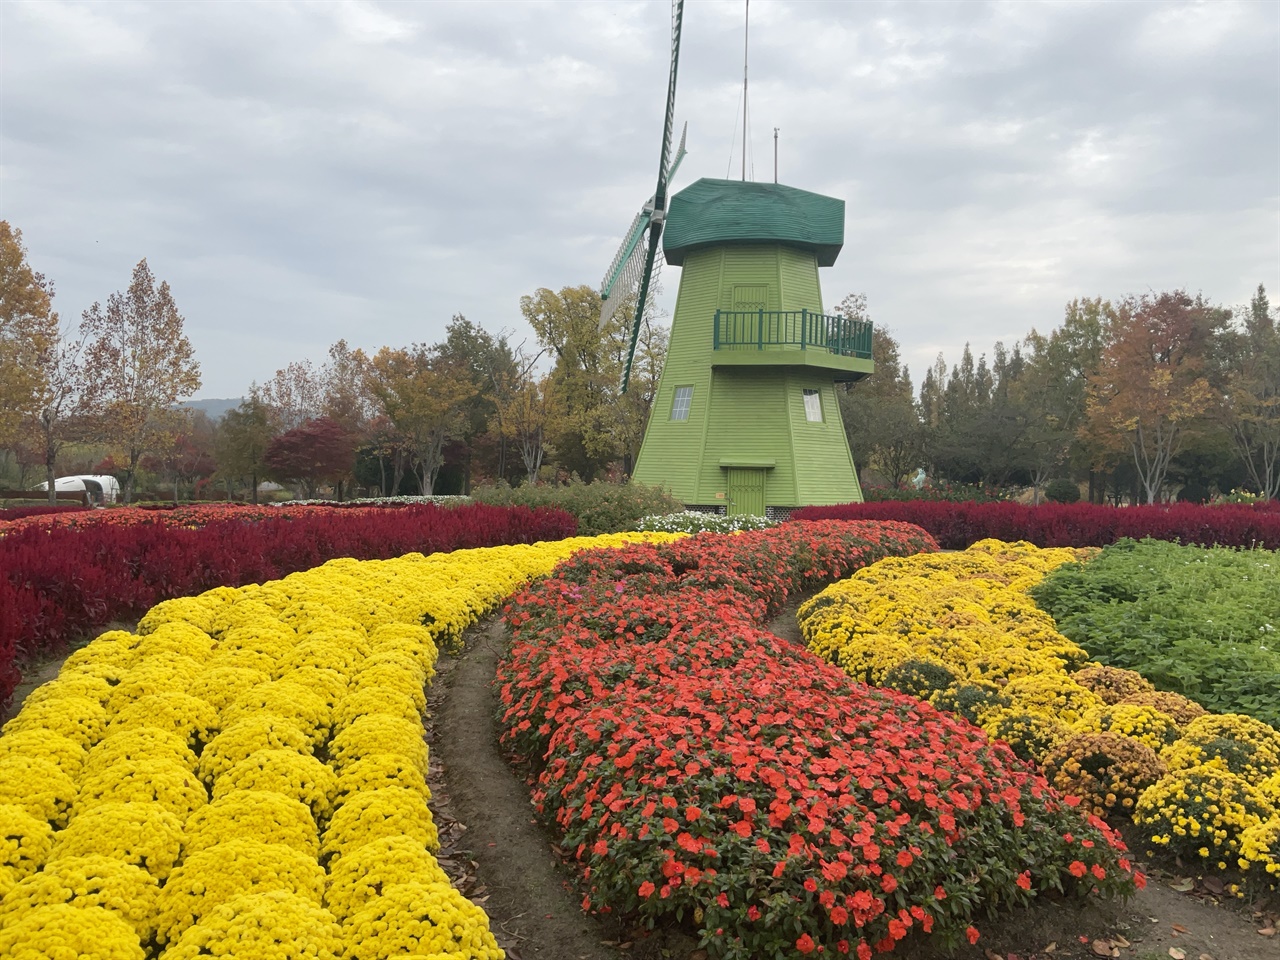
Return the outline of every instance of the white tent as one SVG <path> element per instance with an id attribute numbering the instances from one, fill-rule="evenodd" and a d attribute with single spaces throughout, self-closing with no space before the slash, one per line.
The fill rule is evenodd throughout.
<path id="1" fill-rule="evenodd" d="M 88 492 L 92 501 L 99 503 L 114 503 L 119 499 L 120 487 L 115 477 L 108 475 L 78 475 L 55 478 L 55 492 Z M 47 492 L 47 482 L 39 485 L 36 489 Z"/>

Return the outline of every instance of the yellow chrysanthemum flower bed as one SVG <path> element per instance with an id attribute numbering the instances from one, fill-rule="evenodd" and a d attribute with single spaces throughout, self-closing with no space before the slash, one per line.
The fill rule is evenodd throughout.
<path id="1" fill-rule="evenodd" d="M 458 645 L 464 630 L 522 585 L 582 549 L 675 539 L 672 534 L 623 534 L 375 561 L 337 560 L 273 583 L 215 590 L 158 604 L 140 621 L 137 632 L 109 631 L 67 659 L 60 676 L 33 694 L 0 736 L 0 956 L 18 958 L 61 956 L 179 960 L 200 956 L 327 958 L 399 955 L 408 944 L 437 958 L 501 958 L 485 914 L 452 887 L 431 853 L 439 846 L 430 809 L 422 712 L 439 649 Z"/>
<path id="2" fill-rule="evenodd" d="M 1006 740 L 1019 756 L 1044 766 L 1046 775 L 1062 792 L 1077 795 L 1097 812 L 1131 815 L 1155 845 L 1222 869 L 1237 864 L 1252 876 L 1275 885 L 1280 872 L 1280 795 L 1269 778 L 1280 780 L 1280 732 L 1251 717 L 1211 714 L 1179 694 L 1160 692 L 1136 672 L 1089 664 L 1086 650 L 1059 634 L 1051 617 L 1037 608 L 1026 592 L 1060 564 L 1087 558 L 1092 552 L 983 541 L 964 551 L 885 559 L 828 588 L 799 608 L 798 619 L 809 648 L 864 682 L 892 687 L 964 715 L 995 737 Z"/>

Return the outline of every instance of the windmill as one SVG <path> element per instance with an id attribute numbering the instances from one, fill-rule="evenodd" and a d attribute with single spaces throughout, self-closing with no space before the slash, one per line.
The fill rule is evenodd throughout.
<path id="1" fill-rule="evenodd" d="M 655 270 L 660 268 L 659 245 L 666 214 L 668 186 L 685 154 L 687 123 L 675 155 L 671 158 L 671 145 L 674 129 L 675 95 L 684 0 L 674 0 L 672 7 L 672 48 L 663 135 L 656 190 L 654 194 L 635 217 L 601 284 L 602 307 L 600 325 L 602 330 L 621 306 L 635 296 L 635 307 L 621 390 L 627 390 L 639 334 Z"/>
<path id="2" fill-rule="evenodd" d="M 818 269 L 833 265 L 844 243 L 844 201 L 777 183 L 757 183 L 743 180 L 701 179 L 667 199 L 667 187 L 675 165 L 669 162 L 682 7 L 678 0 L 673 11 L 673 51 L 657 191 L 636 220 L 606 279 L 605 308 L 609 316 L 639 283 L 627 369 L 628 375 L 660 242 L 668 264 L 682 267 L 667 355 L 632 478 L 637 482 L 666 487 L 688 507 L 736 514 L 783 515 L 796 506 L 861 501 L 862 495 L 837 402 L 837 383 L 859 380 L 873 372 L 871 323 L 824 313 Z"/>

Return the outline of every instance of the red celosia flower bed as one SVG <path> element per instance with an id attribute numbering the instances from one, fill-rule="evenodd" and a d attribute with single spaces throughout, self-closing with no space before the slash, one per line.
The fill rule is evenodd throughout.
<path id="1" fill-rule="evenodd" d="M 914 699 L 854 683 L 840 670 L 758 628 L 792 593 L 848 573 L 883 556 L 937 548 L 930 538 L 902 523 L 818 522 L 738 535 L 703 535 L 674 543 L 581 554 L 512 599 L 504 612 L 514 640 L 499 669 L 504 745 L 536 767 L 535 803 L 582 865 L 588 910 L 692 920 L 712 956 L 732 959 L 829 953 L 867 957 L 928 933 L 949 944 L 978 937 L 973 921 L 980 911 L 1027 902 L 1039 891 L 1127 893 L 1140 881 L 1107 825 L 1062 799 L 1031 769 L 976 728 Z"/>
<path id="2" fill-rule="evenodd" d="M 1083 503 L 1027 505 L 1005 502 L 884 501 L 871 503 L 802 508 L 791 515 L 793 519 L 847 519 L 892 520 L 917 524 L 927 530 L 944 549 L 963 549 L 986 537 L 1008 541 L 1026 540 L 1040 547 L 1069 546 L 1105 546 L 1125 537 L 1140 539 L 1145 537 L 1191 544 L 1280 548 L 1280 512 L 1265 504 L 1206 506 L 1185 503 L 1117 508 Z"/>
<path id="3" fill-rule="evenodd" d="M 265 507 L 258 514 L 226 513 L 229 508 L 197 508 L 223 511 L 221 520 L 208 517 L 200 528 L 162 522 L 121 526 L 101 522 L 84 528 L 25 526 L 0 536 L 0 705 L 7 702 L 19 678 L 13 659 L 47 655 L 60 649 L 75 636 L 115 620 L 132 620 L 163 599 L 197 594 L 219 585 L 234 586 L 267 581 L 341 557 L 373 559 L 485 546 L 563 539 L 576 533 L 576 518 L 561 510 L 472 504 L 448 509 L 427 505 L 390 510 L 315 510 L 284 517 Z M 126 511 L 106 510 L 88 514 L 109 516 Z"/>

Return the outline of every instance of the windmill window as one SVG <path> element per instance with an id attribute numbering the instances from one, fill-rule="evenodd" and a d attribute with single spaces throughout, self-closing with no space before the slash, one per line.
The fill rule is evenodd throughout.
<path id="1" fill-rule="evenodd" d="M 823 422 L 820 392 L 816 389 L 803 389 L 803 396 L 806 420 L 810 422 Z"/>
<path id="2" fill-rule="evenodd" d="M 671 414 L 671 421 L 688 421 L 693 391 L 693 386 L 677 386 L 675 390 Z"/>

